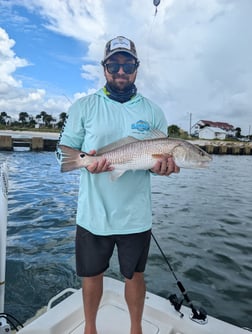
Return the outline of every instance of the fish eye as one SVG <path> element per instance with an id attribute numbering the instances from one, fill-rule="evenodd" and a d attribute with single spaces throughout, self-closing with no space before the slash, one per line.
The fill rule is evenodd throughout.
<path id="1" fill-rule="evenodd" d="M 84 152 L 83 154 L 82 152 L 80 155 L 81 158 L 84 158 L 85 156 Z"/>

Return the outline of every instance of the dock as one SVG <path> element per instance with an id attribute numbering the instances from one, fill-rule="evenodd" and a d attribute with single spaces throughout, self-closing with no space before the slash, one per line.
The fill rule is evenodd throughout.
<path id="1" fill-rule="evenodd" d="M 223 141 L 214 141 L 213 143 L 209 142 L 205 143 L 202 140 L 198 143 L 196 139 L 195 141 L 189 141 L 191 142 L 196 145 L 197 145 L 205 151 L 210 154 L 225 155 L 225 154 L 234 155 L 252 155 L 252 142 L 247 142 L 241 143 L 243 142 Z"/>
<path id="2" fill-rule="evenodd" d="M 0 151 L 56 151 L 57 144 L 59 137 L 59 133 L 49 132 L 43 132 L 21 131 L 0 131 Z"/>
<path id="3" fill-rule="evenodd" d="M 0 151 L 55 151 L 59 137 L 59 133 L 42 132 L 22 131 L 0 131 Z M 210 154 L 218 154 L 222 155 L 226 154 L 235 155 L 252 155 L 252 142 L 227 141 L 215 140 L 190 140 L 188 141 L 198 146 Z"/>

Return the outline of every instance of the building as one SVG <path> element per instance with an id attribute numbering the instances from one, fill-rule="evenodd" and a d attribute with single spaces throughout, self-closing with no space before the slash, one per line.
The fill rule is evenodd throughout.
<path id="1" fill-rule="evenodd" d="M 208 126 L 210 127 L 205 127 L 199 130 L 198 137 L 201 139 L 216 139 L 223 140 L 225 139 L 227 135 L 225 131 L 219 128 L 215 127 L 212 127 Z"/>
<path id="2" fill-rule="evenodd" d="M 236 131 L 233 125 L 223 122 L 216 122 L 205 120 L 200 120 L 194 125 L 193 126 L 191 130 L 192 135 L 198 137 L 202 139 L 224 139 L 227 137 L 235 137 L 236 135 Z"/>

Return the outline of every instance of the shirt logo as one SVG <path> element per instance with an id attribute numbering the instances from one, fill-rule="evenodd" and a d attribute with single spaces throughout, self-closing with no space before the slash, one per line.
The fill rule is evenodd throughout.
<path id="1" fill-rule="evenodd" d="M 135 129 L 141 132 L 146 131 L 148 131 L 150 128 L 150 126 L 148 122 L 146 121 L 140 120 L 135 123 L 131 125 L 131 129 Z"/>

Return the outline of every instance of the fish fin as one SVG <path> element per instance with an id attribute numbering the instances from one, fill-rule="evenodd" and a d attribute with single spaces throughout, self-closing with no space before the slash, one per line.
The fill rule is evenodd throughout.
<path id="1" fill-rule="evenodd" d="M 61 150 L 61 161 L 60 159 L 61 165 L 61 172 L 66 172 L 83 167 L 84 166 L 80 164 L 80 159 L 87 155 L 86 153 L 76 149 L 63 145 L 59 145 L 59 149 Z"/>
<path id="2" fill-rule="evenodd" d="M 127 144 L 133 143 L 139 141 L 139 140 L 131 136 L 127 136 L 129 137 L 125 137 L 117 141 L 111 143 L 105 146 L 98 150 L 97 149 L 96 155 L 101 155 L 115 149 L 117 149 Z"/>
<path id="3" fill-rule="evenodd" d="M 145 133 L 144 139 L 153 139 L 162 138 L 166 138 L 169 136 L 163 132 L 161 130 L 152 128 L 146 135 Z"/>
<path id="4" fill-rule="evenodd" d="M 116 169 L 110 172 L 110 177 L 112 181 L 115 181 L 120 177 L 127 171 L 123 169 Z"/>
<path id="5" fill-rule="evenodd" d="M 97 150 L 97 155 L 101 155 L 106 153 L 112 150 L 117 149 L 127 144 L 131 144 L 145 139 L 164 138 L 167 138 L 167 135 L 160 130 L 158 129 L 151 129 L 149 133 L 142 138 L 140 139 L 138 139 L 132 136 L 125 137 L 121 139 L 111 143 Z"/>
<path id="6" fill-rule="evenodd" d="M 152 154 L 152 157 L 156 159 L 161 159 L 169 157 L 172 157 L 172 154 L 164 154 L 158 153 L 160 154 Z"/>

